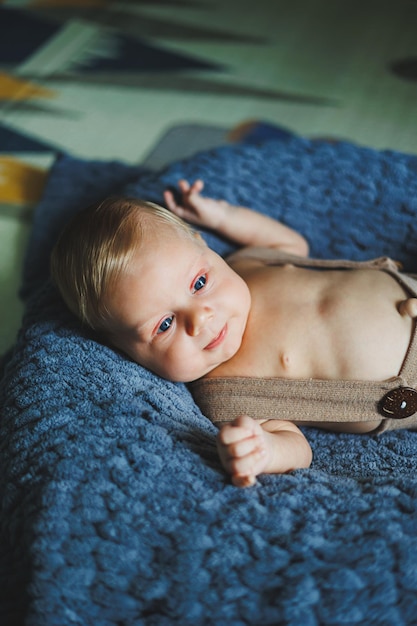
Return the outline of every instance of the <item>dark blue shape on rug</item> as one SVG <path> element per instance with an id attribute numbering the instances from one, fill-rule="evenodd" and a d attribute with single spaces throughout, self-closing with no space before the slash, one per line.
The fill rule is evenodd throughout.
<path id="1" fill-rule="evenodd" d="M 30 152 L 57 152 L 59 149 L 51 144 L 34 139 L 17 131 L 9 128 L 0 123 L 0 152 L 3 153 Z"/>
<path id="2" fill-rule="evenodd" d="M 6 8 L 0 8 L 0 64 L 18 64 L 23 62 L 31 55 L 51 37 L 60 30 L 61 25 L 44 19 L 26 11 L 22 11 Z"/>

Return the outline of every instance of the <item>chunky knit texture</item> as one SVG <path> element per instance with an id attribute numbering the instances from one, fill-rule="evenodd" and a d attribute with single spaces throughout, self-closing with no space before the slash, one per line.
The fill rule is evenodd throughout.
<path id="1" fill-rule="evenodd" d="M 164 382 L 100 343 L 72 318 L 47 280 L 47 258 L 58 228 L 76 208 L 125 186 L 125 192 L 161 202 L 164 186 L 174 185 L 179 177 L 205 179 L 206 193 L 259 209 L 286 221 L 309 237 L 312 256 L 362 259 L 386 254 L 402 261 L 407 269 L 416 270 L 417 158 L 399 153 L 379 152 L 343 143 L 312 142 L 294 137 L 258 145 L 240 145 L 207 152 L 155 174 L 119 163 L 87 162 L 64 156 L 55 164 L 44 197 L 36 211 L 22 290 L 28 308 L 13 355 L 9 358 L 1 384 L 0 461 L 1 498 L 0 623 L 36 626 L 220 625 L 273 624 L 300 626 L 371 624 L 401 626 L 415 624 L 417 612 L 417 433 L 404 431 L 375 436 L 340 435 L 305 429 L 315 454 L 312 468 L 282 476 L 261 476 L 255 486 L 244 491 L 233 487 L 219 464 L 215 449 L 215 428 L 198 410 L 185 386 Z M 222 254 L 232 249 L 229 243 L 207 233 L 207 241 Z"/>

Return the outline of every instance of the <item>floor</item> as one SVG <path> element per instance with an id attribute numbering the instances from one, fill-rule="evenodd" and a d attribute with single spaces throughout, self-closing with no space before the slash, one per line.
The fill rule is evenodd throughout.
<path id="1" fill-rule="evenodd" d="M 40 198 L 49 168 L 58 152 L 66 151 L 84 158 L 119 159 L 134 163 L 142 162 L 173 128 L 189 123 L 226 131 L 247 120 L 259 119 L 279 124 L 303 135 L 342 138 L 379 149 L 393 149 L 417 154 L 417 1 L 413 0 L 239 0 L 91 0 L 0 0 L 0 353 L 12 345 L 23 311 L 17 294 L 24 251 L 30 227 L 31 212 Z"/>

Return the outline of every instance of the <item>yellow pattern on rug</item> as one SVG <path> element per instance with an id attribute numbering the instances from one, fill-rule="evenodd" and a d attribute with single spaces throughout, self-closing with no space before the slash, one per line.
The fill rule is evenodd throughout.
<path id="1" fill-rule="evenodd" d="M 50 89 L 44 88 L 39 86 L 34 83 L 15 77 L 11 76 L 4 72 L 0 72 L 0 100 L 22 101 L 32 98 L 52 98 L 56 97 L 56 92 Z"/>
<path id="2" fill-rule="evenodd" d="M 4 203 L 20 205 L 32 205 L 38 202 L 43 191 L 47 175 L 47 171 L 24 162 L 20 160 L 9 157 L 0 157 L 0 203 Z"/>

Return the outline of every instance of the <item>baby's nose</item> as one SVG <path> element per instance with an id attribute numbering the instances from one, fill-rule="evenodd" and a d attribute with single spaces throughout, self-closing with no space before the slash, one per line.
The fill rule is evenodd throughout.
<path id="1" fill-rule="evenodd" d="M 212 318 L 213 314 L 212 310 L 208 307 L 199 307 L 191 310 L 189 315 L 187 319 L 187 331 L 189 335 L 194 336 L 198 336 L 209 320 Z"/>

